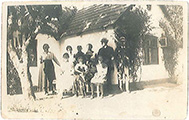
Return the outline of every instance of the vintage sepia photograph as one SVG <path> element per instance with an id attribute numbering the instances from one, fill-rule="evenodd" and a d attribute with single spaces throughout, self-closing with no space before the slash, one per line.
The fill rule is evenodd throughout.
<path id="1" fill-rule="evenodd" d="M 34 118 L 75 119 L 178 119 L 185 119 L 187 116 L 187 58 L 188 26 L 187 21 L 188 10 L 186 2 L 144 2 L 87 2 L 77 1 L 67 2 L 4 2 L 2 5 L 2 39 L 1 44 L 2 54 L 1 58 L 2 82 L 1 90 L 2 100 L 2 117 L 6 119 L 12 119 L 25 118 L 30 119 Z"/>

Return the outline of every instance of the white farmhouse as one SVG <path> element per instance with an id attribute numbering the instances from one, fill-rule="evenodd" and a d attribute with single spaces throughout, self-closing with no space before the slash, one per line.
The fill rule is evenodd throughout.
<path id="1" fill-rule="evenodd" d="M 75 54 L 76 52 L 77 45 L 81 45 L 83 48 L 83 52 L 86 52 L 87 48 L 87 44 L 90 43 L 93 45 L 93 49 L 96 54 L 101 47 L 100 39 L 105 38 L 109 39 L 108 45 L 116 49 L 115 41 L 114 32 L 115 23 L 121 19 L 123 14 L 129 9 L 128 5 L 120 4 L 108 5 L 110 4 L 104 4 L 96 5 L 96 4 L 89 7 L 79 10 L 71 22 L 67 31 L 62 35 L 62 39 L 58 41 L 46 35 L 41 34 L 37 36 L 37 58 L 39 59 L 40 54 L 43 52 L 42 47 L 44 43 L 48 43 L 50 46 L 50 51 L 53 52 L 60 62 L 62 61 L 62 56 L 66 49 L 66 45 L 71 45 Z M 164 18 L 163 13 L 157 5 L 144 5 L 141 7 L 148 10 L 148 13 L 152 15 L 151 17 L 152 21 L 152 26 L 156 28 L 152 32 L 153 35 L 152 39 L 156 41 L 157 45 L 153 50 L 149 49 L 144 52 L 145 55 L 143 64 L 138 71 L 138 75 L 141 82 L 145 82 L 154 81 L 154 83 L 158 81 L 165 81 L 169 78 L 168 73 L 165 68 L 164 65 L 162 49 L 159 45 L 159 40 L 163 31 L 159 26 L 159 20 Z M 38 83 L 38 71 L 40 64 L 38 59 L 37 63 L 37 67 L 29 67 L 32 75 L 32 79 L 35 85 L 39 84 Z M 115 68 L 112 78 L 112 84 L 117 84 L 117 71 Z M 58 67 L 56 67 L 57 79 L 61 79 L 59 73 L 60 73 Z M 62 67 L 64 66 L 62 63 Z"/>

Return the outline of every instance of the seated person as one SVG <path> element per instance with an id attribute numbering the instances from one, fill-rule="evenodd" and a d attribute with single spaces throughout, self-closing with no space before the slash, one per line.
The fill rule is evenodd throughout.
<path id="1" fill-rule="evenodd" d="M 76 96 L 80 95 L 79 94 L 79 92 L 81 93 L 84 98 L 86 96 L 85 85 L 85 76 L 87 72 L 87 67 L 83 62 L 83 57 L 78 57 L 78 62 L 75 66 L 74 71 L 75 69 L 75 73 L 76 79 L 75 77 L 74 87 Z"/>
<path id="2" fill-rule="evenodd" d="M 97 86 L 97 97 L 99 97 L 100 93 L 102 98 L 104 93 L 103 86 L 103 85 L 106 80 L 107 70 L 107 66 L 104 62 L 103 64 L 103 60 L 101 56 L 98 56 L 98 64 L 96 66 L 97 71 L 91 81 L 92 86 L 91 84 L 92 91 L 91 89 L 92 92 L 91 97 L 92 99 L 94 96 L 94 87 Z"/>

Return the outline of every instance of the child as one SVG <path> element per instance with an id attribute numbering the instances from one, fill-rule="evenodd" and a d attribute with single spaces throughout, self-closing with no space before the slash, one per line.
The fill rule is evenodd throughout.
<path id="1" fill-rule="evenodd" d="M 75 72 L 76 78 L 74 83 L 75 93 L 77 97 L 79 94 L 79 90 L 83 97 L 87 96 L 86 95 L 85 86 L 85 75 L 87 72 L 87 67 L 83 62 L 83 57 L 81 56 L 79 57 L 78 58 L 78 62 L 75 66 Z"/>
<path id="2" fill-rule="evenodd" d="M 97 96 L 98 98 L 101 92 L 101 96 L 102 98 L 104 93 L 103 89 L 103 85 L 106 80 L 107 70 L 107 65 L 101 61 L 103 61 L 103 60 L 101 56 L 98 56 L 98 64 L 96 65 L 97 73 L 95 73 L 95 74 L 91 81 L 92 84 L 91 87 L 92 90 L 90 91 L 92 91 L 91 98 L 94 98 L 94 87 L 96 84 L 97 88 Z"/>
<path id="3" fill-rule="evenodd" d="M 60 91 L 59 92 L 62 99 L 63 97 L 66 93 L 72 89 L 74 78 L 73 74 L 74 70 L 73 67 L 73 63 L 69 61 L 69 55 L 68 53 L 64 53 L 63 56 L 63 66 L 62 71 L 63 69 L 62 74 L 62 78 L 59 84 L 58 83 L 59 89 Z"/>

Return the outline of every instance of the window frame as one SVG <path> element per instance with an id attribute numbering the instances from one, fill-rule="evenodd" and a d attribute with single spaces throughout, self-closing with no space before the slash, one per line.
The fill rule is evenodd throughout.
<path id="1" fill-rule="evenodd" d="M 146 39 L 145 40 L 145 41 L 143 49 L 143 55 L 144 53 L 143 61 L 143 65 L 158 65 L 159 63 L 159 51 L 158 42 L 158 38 L 156 36 L 150 35 L 146 37 L 148 38 Z M 151 60 L 153 59 L 153 55 L 156 54 L 155 56 L 156 56 L 155 60 Z M 154 43 L 152 42 L 154 39 L 155 41 Z M 154 50 L 156 51 L 153 51 Z"/>

